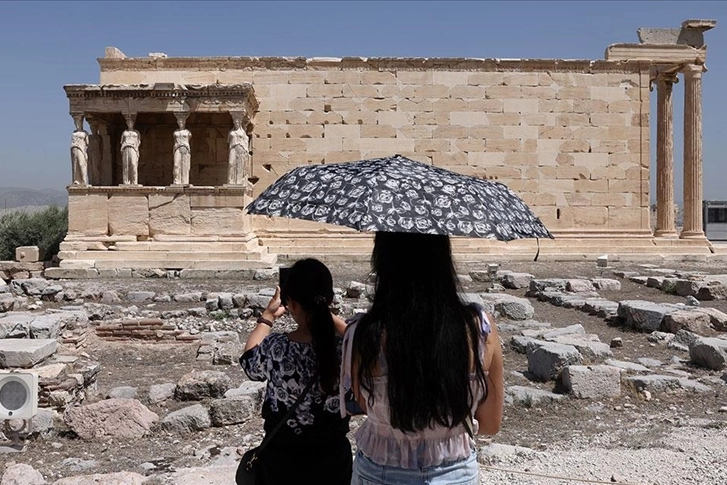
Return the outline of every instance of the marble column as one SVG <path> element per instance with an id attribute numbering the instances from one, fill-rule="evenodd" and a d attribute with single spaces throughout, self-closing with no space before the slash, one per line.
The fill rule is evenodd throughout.
<path id="1" fill-rule="evenodd" d="M 657 183 L 656 187 L 657 217 L 655 232 L 656 237 L 678 237 L 675 229 L 674 210 L 674 175 L 673 130 L 673 103 L 672 96 L 673 84 L 678 81 L 675 73 L 659 73 L 656 80 L 657 88 L 657 136 L 656 169 Z"/>
<path id="2" fill-rule="evenodd" d="M 691 64 L 683 69 L 685 83 L 684 102 L 684 216 L 683 230 L 680 235 L 681 238 L 704 238 L 702 205 L 703 191 L 702 142 L 702 78 L 703 66 Z"/>

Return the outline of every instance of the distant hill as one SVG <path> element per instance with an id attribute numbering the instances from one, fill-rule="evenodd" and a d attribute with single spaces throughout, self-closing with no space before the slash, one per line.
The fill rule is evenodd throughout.
<path id="1" fill-rule="evenodd" d="M 68 195 L 66 191 L 54 189 L 35 189 L 12 187 L 0 187 L 0 209 L 7 209 L 34 206 L 47 206 L 54 205 L 60 207 L 66 206 L 68 202 Z"/>

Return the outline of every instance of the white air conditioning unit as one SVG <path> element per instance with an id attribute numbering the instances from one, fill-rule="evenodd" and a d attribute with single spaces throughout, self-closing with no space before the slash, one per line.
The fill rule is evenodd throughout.
<path id="1" fill-rule="evenodd" d="M 38 374 L 28 371 L 0 370 L 0 420 L 19 419 L 30 419 L 37 414 L 38 396 Z"/>

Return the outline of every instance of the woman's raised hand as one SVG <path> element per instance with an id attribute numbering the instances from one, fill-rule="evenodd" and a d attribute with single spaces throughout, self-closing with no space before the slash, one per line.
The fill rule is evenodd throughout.
<path id="1" fill-rule="evenodd" d="M 267 313 L 269 312 L 272 317 L 277 318 L 281 316 L 285 313 L 286 309 L 281 300 L 280 295 L 281 291 L 279 286 L 276 286 L 275 292 L 273 296 L 268 303 L 266 308 L 263 313 Z"/>

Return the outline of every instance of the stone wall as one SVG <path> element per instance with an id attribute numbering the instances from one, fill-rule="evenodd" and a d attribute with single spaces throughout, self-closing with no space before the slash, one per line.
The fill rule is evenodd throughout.
<path id="1" fill-rule="evenodd" d="M 252 83 L 260 105 L 253 134 L 253 172 L 260 180 L 255 187 L 256 195 L 286 170 L 302 164 L 330 163 L 398 154 L 460 172 L 500 180 L 519 193 L 558 237 L 574 233 L 649 233 L 649 65 L 638 62 L 538 60 L 396 59 L 171 58 L 169 59 L 101 59 L 101 83 Z M 257 232 L 320 230 L 320 225 L 285 220 L 263 220 Z"/>

